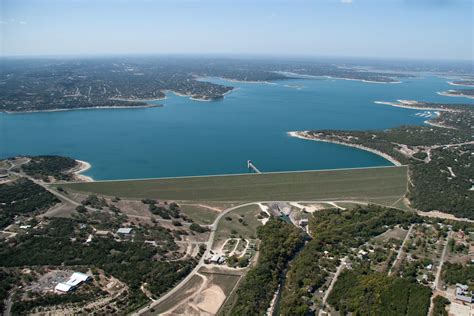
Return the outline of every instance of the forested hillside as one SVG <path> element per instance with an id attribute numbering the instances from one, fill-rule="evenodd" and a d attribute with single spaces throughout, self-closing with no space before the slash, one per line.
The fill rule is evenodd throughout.
<path id="1" fill-rule="evenodd" d="M 384 274 L 367 271 L 356 271 L 346 270 L 340 275 L 336 284 L 328 299 L 328 303 L 335 308 L 343 315 L 350 313 L 357 315 L 361 315 L 426 316 L 430 305 L 431 290 L 426 287 L 402 278 L 390 277 Z"/>
<path id="2" fill-rule="evenodd" d="M 281 303 L 281 315 L 303 315 L 308 312 L 314 303 L 311 299 L 312 294 L 325 283 L 329 271 L 334 272 L 339 260 L 328 260 L 326 254 L 336 259 L 341 259 L 348 254 L 351 247 L 357 247 L 363 244 L 371 238 L 382 233 L 397 224 L 405 225 L 422 220 L 413 213 L 371 205 L 370 205 L 346 210 L 337 209 L 327 210 L 323 212 L 315 212 L 310 219 L 309 226 L 313 239 L 307 243 L 303 249 L 291 263 L 289 271 L 287 275 Z"/>
<path id="3" fill-rule="evenodd" d="M 303 244 L 304 238 L 301 230 L 290 224 L 274 217 L 273 216 L 265 225 L 258 228 L 258 237 L 261 241 L 259 259 L 257 265 L 247 273 L 246 277 L 237 291 L 237 301 L 231 311 L 231 315 L 264 315 L 273 297 L 289 261 Z"/>

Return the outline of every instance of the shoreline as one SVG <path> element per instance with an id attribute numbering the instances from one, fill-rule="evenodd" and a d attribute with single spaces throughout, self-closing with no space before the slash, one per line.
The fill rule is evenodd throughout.
<path id="1" fill-rule="evenodd" d="M 331 79 L 339 80 L 358 81 L 366 83 L 383 84 L 398 84 L 403 83 L 400 81 L 392 81 L 390 82 L 376 81 L 361 79 L 349 78 L 339 77 L 323 76 Z"/>
<path id="2" fill-rule="evenodd" d="M 258 81 L 248 81 L 235 79 L 222 77 L 199 77 L 195 79 L 198 81 L 200 81 L 209 82 L 205 80 L 207 79 L 211 79 L 213 78 L 225 81 L 237 83 L 250 84 L 261 84 L 278 85 L 278 83 L 273 82 L 264 80 Z M 227 91 L 224 95 L 228 93 Z M 235 87 L 232 88 L 236 89 Z M 231 89 L 229 92 L 232 91 Z"/>
<path id="3" fill-rule="evenodd" d="M 80 160 L 76 159 L 76 161 L 79 165 L 77 170 L 75 170 L 72 172 L 77 179 L 82 182 L 93 182 L 94 180 L 92 177 L 83 175 L 81 173 L 86 171 L 90 169 L 92 167 L 91 164 L 85 161 Z"/>
<path id="4" fill-rule="evenodd" d="M 474 87 L 474 84 L 461 84 L 450 81 L 447 82 L 447 83 L 452 86 L 470 87 Z"/>
<path id="5" fill-rule="evenodd" d="M 357 81 L 366 83 L 383 84 L 399 84 L 403 82 L 401 81 L 390 81 L 392 82 L 377 81 L 362 79 L 351 78 L 341 77 L 335 77 L 327 75 L 308 75 L 289 72 L 276 72 L 287 76 L 288 76 L 289 79 L 315 79 L 324 78 L 338 80 Z"/>
<path id="6" fill-rule="evenodd" d="M 387 160 L 396 166 L 401 166 L 404 165 L 393 157 L 387 154 L 377 150 L 367 147 L 360 145 L 347 143 L 340 141 L 311 137 L 305 134 L 309 131 L 291 131 L 286 133 L 291 137 L 299 138 L 300 139 L 316 141 L 336 144 L 351 147 L 370 152 L 379 156 Z"/>
<path id="7" fill-rule="evenodd" d="M 463 97 L 471 99 L 474 99 L 474 96 L 461 94 L 451 94 L 450 91 L 445 91 L 443 92 L 437 92 L 438 95 L 450 97 Z"/>
<path id="8" fill-rule="evenodd" d="M 136 102 L 146 102 L 155 101 L 159 101 L 167 99 L 166 94 L 164 97 L 158 98 L 145 98 L 143 99 L 139 98 L 135 99 L 127 98 L 109 98 L 109 100 L 119 101 Z"/>
<path id="9" fill-rule="evenodd" d="M 27 114 L 36 113 L 59 112 L 67 111 L 82 110 L 89 110 L 112 109 L 141 109 L 145 108 L 162 107 L 162 105 L 148 104 L 147 105 L 129 106 L 103 106 L 89 107 L 67 108 L 62 109 L 62 108 L 55 109 L 41 110 L 19 111 L 0 111 L 0 113 L 11 114 Z"/>
<path id="10" fill-rule="evenodd" d="M 224 99 L 226 95 L 230 94 L 230 93 L 235 91 L 239 89 L 238 88 L 232 87 L 232 89 L 224 93 L 223 93 L 221 98 L 213 99 L 205 99 L 197 98 L 193 95 L 189 95 L 180 93 L 172 90 L 166 90 L 166 94 L 170 92 L 177 96 L 187 98 L 193 101 L 208 102 L 218 101 Z"/>
<path id="11" fill-rule="evenodd" d="M 408 109 L 426 111 L 439 111 L 454 112 L 458 112 L 458 110 L 435 107 L 424 107 L 416 106 L 416 104 L 420 104 L 420 103 L 416 101 L 402 100 L 397 100 L 398 103 L 393 102 L 381 101 L 374 101 L 375 104 L 388 105 L 395 107 Z"/>
<path id="12" fill-rule="evenodd" d="M 209 99 L 203 99 L 192 97 L 188 98 L 193 101 L 206 102 L 210 102 L 215 101 L 217 100 Z"/>
<path id="13" fill-rule="evenodd" d="M 458 112 L 457 110 L 451 109 L 438 108 L 428 107 L 418 107 L 410 105 L 419 103 L 416 101 L 401 100 L 397 100 L 399 103 L 379 101 L 375 101 L 373 102 L 377 104 L 388 105 L 395 107 L 410 109 L 427 111 L 427 110 L 431 111 L 435 111 L 436 117 L 439 117 L 441 111 L 450 112 Z M 425 120 L 424 123 L 431 126 L 440 128 L 455 129 L 457 129 L 456 128 L 438 123 L 434 122 L 432 118 L 431 119 Z"/>
<path id="14" fill-rule="evenodd" d="M 441 128 L 454 129 L 456 128 L 452 127 L 441 124 L 433 122 L 429 121 L 431 120 L 428 120 L 424 121 L 424 123 L 431 126 Z"/>

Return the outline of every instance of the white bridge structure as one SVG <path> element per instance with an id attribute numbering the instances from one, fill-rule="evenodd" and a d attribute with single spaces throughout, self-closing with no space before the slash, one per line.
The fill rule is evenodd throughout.
<path id="1" fill-rule="evenodd" d="M 249 160 L 248 159 L 247 164 L 249 171 L 254 171 L 256 173 L 260 174 L 261 172 L 261 170 L 260 172 L 258 168 L 257 170 L 257 167 L 253 164 L 251 160 Z"/>

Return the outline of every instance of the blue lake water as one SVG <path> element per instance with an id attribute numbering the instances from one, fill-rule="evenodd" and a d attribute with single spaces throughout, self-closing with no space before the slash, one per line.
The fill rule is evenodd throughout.
<path id="1" fill-rule="evenodd" d="M 393 101 L 400 99 L 454 103 L 473 103 L 470 99 L 439 96 L 435 92 L 449 90 L 448 79 L 430 76 L 419 79 L 409 79 L 400 84 L 376 84 L 334 79 L 309 80 L 305 79 L 279 81 L 275 84 L 259 84 L 228 82 L 213 78 L 208 81 L 230 85 L 239 88 L 220 101 L 210 102 L 193 101 L 170 93 L 167 99 L 157 102 L 165 105 L 161 108 L 81 110 L 22 114 L 0 114 L 0 156 L 51 154 L 64 155 L 90 162 L 93 166 L 85 174 L 97 179 L 145 178 L 217 174 L 246 172 L 246 160 L 251 159 L 260 170 L 265 172 L 278 171 L 343 168 L 391 165 L 385 159 L 367 152 L 339 145 L 309 141 L 288 137 L 286 131 L 313 129 L 347 129 L 356 130 L 389 128 L 407 124 L 423 124 L 424 118 L 415 115 L 418 111 L 374 104 L 374 101 Z"/>

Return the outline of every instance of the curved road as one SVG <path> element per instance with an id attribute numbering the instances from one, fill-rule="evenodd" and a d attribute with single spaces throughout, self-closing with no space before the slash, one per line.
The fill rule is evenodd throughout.
<path id="1" fill-rule="evenodd" d="M 225 215 L 234 210 L 243 207 L 251 205 L 258 204 L 257 202 L 251 202 L 232 207 L 227 209 L 218 215 L 213 223 L 210 227 L 211 231 L 208 241 L 206 243 L 206 251 L 202 256 L 199 262 L 193 270 L 177 285 L 164 295 L 159 298 L 159 299 L 154 301 L 150 304 L 144 307 L 138 311 L 131 315 L 141 315 L 147 312 L 151 309 L 167 299 L 177 292 L 182 287 L 193 277 L 204 264 L 204 259 L 208 256 L 212 246 L 215 237 L 215 233 L 217 226 L 219 222 Z"/>

